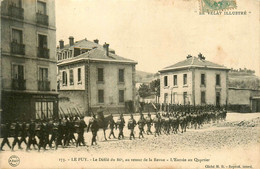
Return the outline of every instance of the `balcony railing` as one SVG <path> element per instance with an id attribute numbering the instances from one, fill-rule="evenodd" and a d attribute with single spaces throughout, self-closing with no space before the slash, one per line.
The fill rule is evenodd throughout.
<path id="1" fill-rule="evenodd" d="M 37 13 L 37 20 L 36 20 L 38 24 L 40 24 L 48 26 L 49 24 L 48 19 L 48 15 L 39 13 Z"/>
<path id="2" fill-rule="evenodd" d="M 38 90 L 41 91 L 50 91 L 50 81 L 38 81 Z"/>
<path id="3" fill-rule="evenodd" d="M 39 58 L 44 58 L 49 59 L 49 49 L 47 48 L 38 47 L 38 54 L 37 54 Z"/>
<path id="4" fill-rule="evenodd" d="M 17 6 L 10 5 L 8 11 L 10 17 L 18 18 L 19 19 L 24 19 L 24 9 L 20 7 L 15 7 Z"/>
<path id="5" fill-rule="evenodd" d="M 22 44 L 15 42 L 11 42 L 11 53 L 16 54 L 25 55 L 25 46 L 26 45 Z"/>
<path id="6" fill-rule="evenodd" d="M 26 90 L 26 80 L 22 79 L 12 79 L 12 89 L 15 90 Z"/>

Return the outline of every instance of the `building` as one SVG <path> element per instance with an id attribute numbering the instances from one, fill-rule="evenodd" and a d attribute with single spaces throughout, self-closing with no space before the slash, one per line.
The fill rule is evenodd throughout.
<path id="1" fill-rule="evenodd" d="M 55 11 L 55 0 L 37 0 L 33 1 L 21 0 L 3 0 L 1 3 L 1 83 L 1 103 L 3 112 L 1 116 L 3 121 L 17 119 L 27 119 L 50 118 L 58 115 L 58 97 L 56 75 L 56 34 Z"/>
<path id="2" fill-rule="evenodd" d="M 186 59 L 173 65 L 167 67 L 159 71 L 160 73 L 160 103 L 182 104 L 183 105 L 189 104 L 194 105 L 201 105 L 210 104 L 219 105 L 223 105 L 227 104 L 227 97 L 228 99 L 227 90 L 228 73 L 229 69 L 223 66 L 207 61 L 203 55 L 199 53 L 198 57 L 188 55 Z"/>
<path id="3" fill-rule="evenodd" d="M 58 64 L 58 75 L 60 107 L 65 113 L 71 109 L 78 108 L 82 112 L 86 114 L 91 111 L 94 112 L 101 106 L 107 108 L 105 112 L 107 113 L 130 112 L 134 110 L 135 91 L 135 66 L 138 62 L 118 56 L 114 50 L 109 49 L 109 44 L 100 45 L 98 40 L 94 40 L 94 42 L 84 39 L 74 43 L 74 38 L 69 36 L 69 45 L 64 45 L 64 40 L 61 40 L 59 48 L 57 52 Z"/>
<path id="4" fill-rule="evenodd" d="M 260 112 L 260 90 L 247 89 L 235 88 L 229 88 L 228 91 L 228 101 L 229 107 L 228 105 L 229 110 L 239 112 Z"/>

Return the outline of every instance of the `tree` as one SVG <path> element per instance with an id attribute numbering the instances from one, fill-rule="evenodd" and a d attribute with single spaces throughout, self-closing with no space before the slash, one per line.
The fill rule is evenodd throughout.
<path id="1" fill-rule="evenodd" d="M 149 86 L 143 83 L 144 84 L 141 84 L 138 90 L 140 97 L 144 98 L 145 97 L 149 96 L 151 94 L 151 90 L 150 90 Z"/>
<path id="2" fill-rule="evenodd" d="M 157 80 L 152 80 L 154 81 L 150 82 L 150 88 L 152 92 L 154 92 L 157 97 L 160 97 L 160 79 L 155 79 Z"/>

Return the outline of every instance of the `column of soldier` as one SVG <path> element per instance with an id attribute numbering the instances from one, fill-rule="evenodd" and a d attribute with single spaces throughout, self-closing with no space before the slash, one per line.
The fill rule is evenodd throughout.
<path id="1" fill-rule="evenodd" d="M 57 149 L 59 145 L 64 148 L 70 145 L 81 146 L 86 146 L 84 136 L 85 127 L 87 131 L 91 130 L 92 134 L 92 138 L 91 145 L 96 144 L 97 133 L 100 127 L 97 120 L 98 120 L 94 114 L 93 117 L 90 121 L 89 125 L 86 124 L 83 116 L 65 117 L 63 119 L 53 120 L 49 119 L 37 120 L 31 120 L 29 123 L 16 121 L 15 123 L 6 123 L 1 126 L 1 134 L 3 139 L 1 145 L 1 151 L 4 151 L 3 148 L 5 144 L 13 151 L 17 143 L 19 149 L 24 149 L 20 146 L 25 143 L 27 151 L 31 150 L 31 145 L 36 150 L 40 151 L 42 147 L 45 151 L 48 145 L 50 149 Z M 156 106 L 157 110 L 162 110 L 162 113 L 158 112 L 156 113 L 154 118 L 152 118 L 150 112 L 146 117 L 140 112 L 140 118 L 136 123 L 136 121 L 131 113 L 127 126 L 130 131 L 130 140 L 135 138 L 134 129 L 138 124 L 139 134 L 139 138 L 144 137 L 144 133 L 154 135 L 155 137 L 164 134 L 168 135 L 172 133 L 174 134 L 186 132 L 187 127 L 196 129 L 201 128 L 203 124 L 214 123 L 221 120 L 225 120 L 227 111 L 222 107 L 218 107 L 210 105 L 204 106 L 192 106 L 172 105 L 166 106 L 157 104 Z M 109 140 L 112 135 L 115 139 L 114 129 L 119 129 L 119 133 L 117 139 L 124 139 L 124 135 L 123 131 L 125 126 L 125 122 L 123 114 L 121 114 L 115 122 L 112 115 L 108 122 L 108 128 L 110 129 Z M 11 146 L 8 139 L 11 135 L 14 138 Z M 154 124 L 154 133 L 150 130 Z M 146 124 L 146 131 L 143 130 Z M 77 139 L 75 136 L 76 132 Z"/>

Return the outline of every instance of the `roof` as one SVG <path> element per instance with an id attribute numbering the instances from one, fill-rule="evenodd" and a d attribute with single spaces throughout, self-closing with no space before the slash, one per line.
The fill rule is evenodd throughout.
<path id="1" fill-rule="evenodd" d="M 90 41 L 86 39 L 81 39 L 83 40 L 77 41 L 73 44 L 75 45 L 70 46 L 70 44 L 64 45 L 64 48 L 60 49 L 59 50 L 59 51 L 66 50 L 74 48 L 83 48 L 88 49 L 99 48 L 103 48 L 103 45 L 101 45 L 97 43 Z"/>
<path id="2" fill-rule="evenodd" d="M 69 44 L 65 45 L 64 48 L 59 50 L 59 51 L 66 50 L 70 49 L 77 48 L 89 49 L 89 51 L 81 54 L 75 57 L 73 57 L 66 59 L 58 61 L 58 65 L 68 64 L 74 62 L 79 62 L 83 60 L 101 61 L 110 62 L 128 63 L 133 64 L 137 64 L 137 62 L 133 60 L 129 59 L 119 56 L 117 54 L 110 52 L 115 50 L 109 48 L 109 56 L 107 56 L 106 51 L 103 46 L 97 43 L 89 41 L 86 39 L 82 39 L 84 40 L 76 41 L 74 45 L 70 46 Z"/>
<path id="3" fill-rule="evenodd" d="M 134 61 L 126 58 L 124 58 L 115 54 L 111 53 L 110 52 L 108 57 L 106 54 L 106 51 L 104 49 L 96 48 L 89 51 L 79 55 L 75 57 L 74 57 L 59 61 L 58 64 L 59 65 L 68 64 L 74 62 L 79 62 L 84 60 L 97 61 L 111 62 L 128 63 L 132 64 L 136 64 L 138 63 Z"/>
<path id="4" fill-rule="evenodd" d="M 230 70 L 224 66 L 208 61 L 207 60 L 198 58 L 198 57 L 193 56 L 191 57 L 190 57 L 185 60 L 179 62 L 170 66 L 166 67 L 161 70 L 159 70 L 159 72 L 163 72 L 166 71 L 179 69 L 192 67 L 205 68 L 221 69 Z"/>

